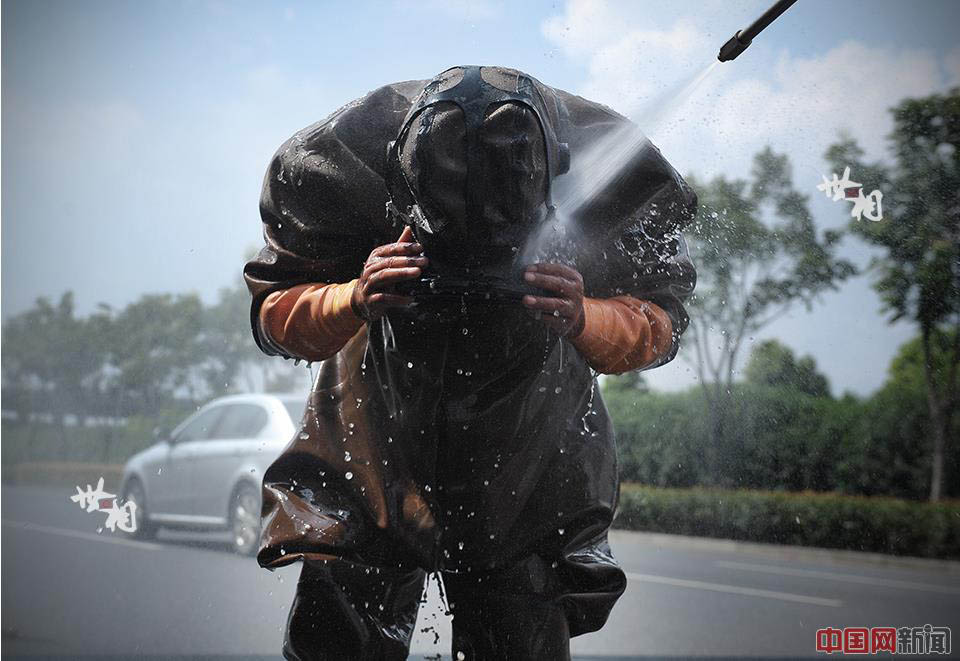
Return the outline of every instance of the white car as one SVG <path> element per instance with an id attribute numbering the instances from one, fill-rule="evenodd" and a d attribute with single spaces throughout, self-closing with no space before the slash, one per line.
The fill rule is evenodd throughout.
<path id="1" fill-rule="evenodd" d="M 267 467 L 278 457 L 297 431 L 305 408 L 307 397 L 305 393 L 300 395 L 247 394 L 222 397 L 209 402 L 167 434 L 158 433 L 157 443 L 131 457 L 126 463 L 120 489 L 122 501 L 136 502 L 136 531 L 130 534 L 139 539 L 153 538 L 160 527 L 196 530 L 230 530 L 234 551 L 248 555 L 255 553 L 259 546 L 262 478 Z"/>

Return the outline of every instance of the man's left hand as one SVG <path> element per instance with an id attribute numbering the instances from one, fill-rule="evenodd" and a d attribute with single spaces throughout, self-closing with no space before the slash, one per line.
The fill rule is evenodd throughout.
<path id="1" fill-rule="evenodd" d="M 525 295 L 522 302 L 531 314 L 563 336 L 575 337 L 583 331 L 585 320 L 583 301 L 583 280 L 581 274 L 575 269 L 567 265 L 556 263 L 539 263 L 527 267 L 524 278 L 528 284 L 550 292 L 555 292 L 556 296 L 549 297 Z"/>

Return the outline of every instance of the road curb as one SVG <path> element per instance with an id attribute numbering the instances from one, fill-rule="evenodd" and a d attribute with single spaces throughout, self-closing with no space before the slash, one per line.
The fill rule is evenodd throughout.
<path id="1" fill-rule="evenodd" d="M 22 462 L 2 466 L 2 485 L 7 486 L 45 486 L 68 487 L 72 490 L 74 485 L 83 486 L 87 484 L 96 485 L 101 476 L 105 481 L 104 489 L 109 490 L 119 485 L 123 472 L 124 464 L 116 464 L 81 462 Z"/>
<path id="2" fill-rule="evenodd" d="M 879 553 L 805 546 L 772 544 L 734 540 L 616 529 L 610 529 L 609 539 L 615 544 L 618 538 L 661 548 L 676 548 L 733 553 L 748 553 L 765 555 L 779 559 L 822 564 L 871 564 L 884 567 L 943 572 L 951 576 L 960 576 L 960 561 L 904 556 L 887 555 Z"/>

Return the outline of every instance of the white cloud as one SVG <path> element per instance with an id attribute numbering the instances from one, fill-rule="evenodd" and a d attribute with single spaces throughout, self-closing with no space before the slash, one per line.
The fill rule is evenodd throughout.
<path id="1" fill-rule="evenodd" d="M 619 34 L 623 24 L 621 18 L 605 0 L 583 0 L 578 2 L 568 2 L 564 14 L 547 19 L 543 26 L 543 32 L 547 39 L 556 43 L 570 55 L 575 56 L 583 54 L 590 55 L 600 50 Z"/>
<path id="2" fill-rule="evenodd" d="M 765 71 L 754 63 L 719 64 L 686 104 L 667 97 L 715 61 L 716 39 L 709 34 L 709 19 L 682 17 L 665 28 L 649 29 L 642 18 L 613 10 L 606 0 L 569 0 L 563 14 L 544 21 L 543 34 L 571 57 L 587 61 L 588 78 L 577 93 L 605 104 L 635 119 L 679 169 L 709 175 L 724 173 L 746 176 L 752 155 L 766 144 L 791 154 L 796 164 L 812 172 L 823 168 L 822 153 L 843 127 L 851 131 L 871 159 L 885 155 L 885 137 L 893 126 L 887 109 L 903 98 L 933 93 L 960 79 L 960 47 L 941 59 L 928 50 L 898 50 L 849 40 L 817 57 L 796 57 L 785 51 Z M 675 112 L 653 127 L 642 121 L 675 104 Z"/>
<path id="3" fill-rule="evenodd" d="M 673 85 L 681 72 L 699 70 L 703 64 L 702 54 L 709 51 L 709 44 L 690 21 L 680 21 L 667 31 L 639 29 L 628 32 L 615 42 L 599 49 L 590 60 L 590 81 L 584 90 L 584 95 L 590 98 L 606 98 L 611 106 L 615 104 L 626 109 L 636 108 L 660 89 Z"/>
<path id="4" fill-rule="evenodd" d="M 822 227 L 846 224 L 846 213 L 825 201 L 815 187 L 828 168 L 822 156 L 842 128 L 848 130 L 866 152 L 867 160 L 887 157 L 886 137 L 893 127 L 889 109 L 904 98 L 929 95 L 960 83 L 960 47 L 939 55 L 927 49 L 901 49 L 854 40 L 843 42 L 817 56 L 797 56 L 772 44 L 756 45 L 735 63 L 716 64 L 694 93 L 682 99 L 692 81 L 715 61 L 717 50 L 727 36 L 709 32 L 718 12 L 738 13 L 720 23 L 740 25 L 739 9 L 710 3 L 692 17 L 675 16 L 668 24 L 655 25 L 633 5 L 613 10 L 607 0 L 568 0 L 562 14 L 543 22 L 542 33 L 560 50 L 586 68 L 587 80 L 575 92 L 633 118 L 681 174 L 694 173 L 700 178 L 749 176 L 753 155 L 767 145 L 790 156 L 795 184 L 810 193 L 812 210 Z M 864 277 L 846 284 L 810 314 L 801 309 L 767 329 L 766 336 L 778 337 L 801 353 L 812 353 L 841 390 L 849 387 L 863 394 L 879 385 L 892 352 L 911 332 L 905 326 L 889 327 L 876 312 L 880 305 Z M 692 383 L 693 376 L 686 361 L 680 359 L 648 376 L 656 387 L 680 387 Z M 863 263 L 867 252 L 859 243 L 847 257 Z"/>

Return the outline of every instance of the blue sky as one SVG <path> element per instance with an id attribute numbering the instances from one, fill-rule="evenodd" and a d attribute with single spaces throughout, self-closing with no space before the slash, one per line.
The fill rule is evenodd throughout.
<path id="1" fill-rule="evenodd" d="M 635 118 L 646 116 L 648 100 L 712 62 L 721 43 L 764 11 L 769 1 L 629 2 L 582 0 L 524 3 L 415 1 L 331 3 L 5 1 L 2 8 L 2 317 L 26 310 L 39 295 L 54 298 L 72 288 L 82 315 L 101 302 L 120 307 L 147 292 L 195 291 L 211 302 L 220 287 L 238 284 L 245 254 L 262 244 L 257 202 L 264 171 L 274 150 L 292 133 L 384 83 L 429 77 L 455 64 L 500 64 L 524 70 L 548 84 L 600 101 Z M 752 153 L 766 142 L 791 156 L 798 188 L 807 188 L 821 228 L 845 223 L 843 204 L 820 199 L 815 187 L 826 167 L 820 156 L 842 126 L 849 128 L 875 159 L 885 156 L 886 109 L 904 96 L 928 94 L 960 82 L 960 2 L 800 0 L 736 61 L 718 66 L 693 97 L 658 127 L 643 127 L 682 174 L 747 176 Z M 888 326 L 876 312 L 880 304 L 862 277 L 808 312 L 800 309 L 768 330 L 800 352 L 812 354 L 833 382 L 835 392 L 868 393 L 882 382 L 889 357 L 910 334 L 908 326 Z M 681 388 L 693 382 L 689 364 L 680 359 L 647 375 L 658 388 Z M 864 264 L 870 255 L 861 244 L 848 243 L 846 256 Z"/>

